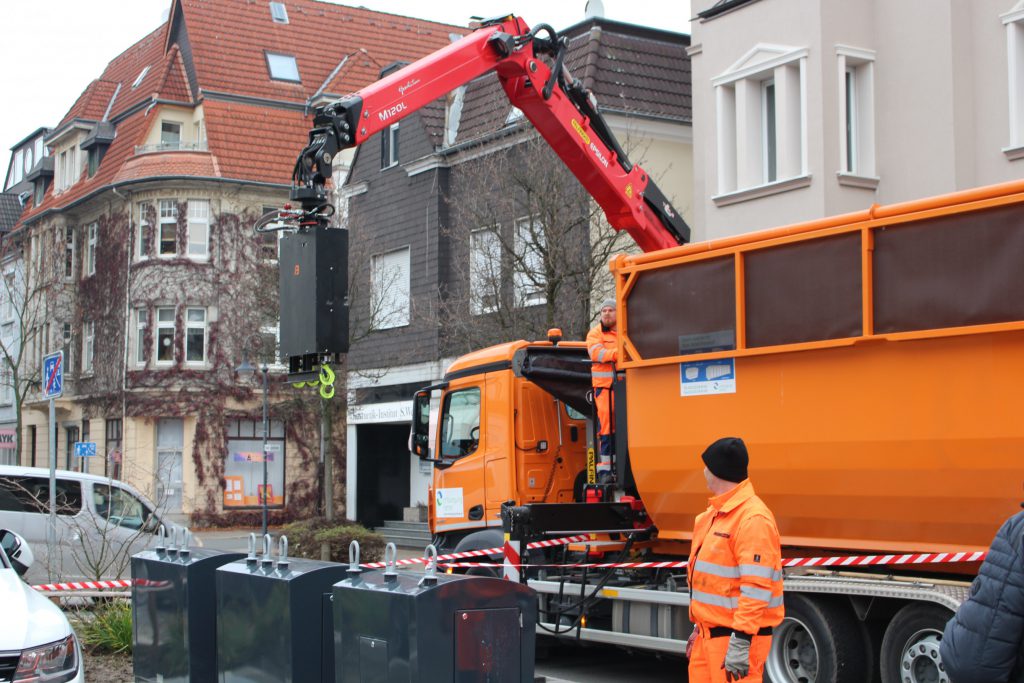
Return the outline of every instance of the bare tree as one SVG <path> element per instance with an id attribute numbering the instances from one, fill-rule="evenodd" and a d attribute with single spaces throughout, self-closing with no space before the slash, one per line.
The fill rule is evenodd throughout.
<path id="1" fill-rule="evenodd" d="M 56 258 L 64 251 L 60 230 L 39 232 L 31 242 L 31 248 L 25 250 L 27 235 L 5 236 L 0 247 L 0 390 L 9 392 L 17 426 L 17 462 L 21 462 L 22 409 L 24 404 L 41 386 L 41 353 L 49 352 L 44 323 L 48 320 L 51 309 L 59 307 L 62 302 L 61 294 L 66 265 L 63 258 Z M 42 258 L 47 253 L 55 257 L 47 259 Z"/>
<path id="2" fill-rule="evenodd" d="M 608 259 L 630 243 L 628 236 L 615 232 L 606 224 L 602 211 L 539 135 L 529 129 L 511 148 L 493 152 L 455 167 L 448 201 L 453 223 L 445 228 L 452 255 L 451 283 L 441 297 L 441 316 L 451 351 L 459 354 L 490 343 L 519 338 L 544 338 L 549 327 L 560 327 L 567 338 L 584 338 L 593 316 L 590 304 L 594 290 L 608 290 Z"/>

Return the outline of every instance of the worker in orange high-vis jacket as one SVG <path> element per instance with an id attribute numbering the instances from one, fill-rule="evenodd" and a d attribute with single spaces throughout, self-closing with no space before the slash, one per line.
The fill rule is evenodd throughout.
<path id="1" fill-rule="evenodd" d="M 690 560 L 687 571 L 690 594 L 690 618 L 695 626 L 687 645 L 689 683 L 748 681 L 761 681 L 763 667 L 770 648 L 773 627 L 780 624 L 784 616 L 780 539 L 773 514 L 755 493 L 747 474 L 749 457 L 744 443 L 740 438 L 728 437 L 715 441 L 702 454 L 706 483 L 713 495 L 708 509 L 696 517 Z"/>
<path id="2" fill-rule="evenodd" d="M 596 469 L 598 483 L 604 483 L 612 478 L 612 459 L 614 436 L 614 412 L 612 390 L 617 350 L 616 305 L 614 299 L 608 299 L 602 302 L 599 313 L 599 323 L 588 332 L 586 343 L 590 359 L 593 363 L 591 370 L 594 401 L 599 421 L 599 453 Z"/>

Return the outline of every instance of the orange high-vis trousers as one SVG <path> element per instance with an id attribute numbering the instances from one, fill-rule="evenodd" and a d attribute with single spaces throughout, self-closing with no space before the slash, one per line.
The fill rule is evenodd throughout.
<path id="1" fill-rule="evenodd" d="M 694 643 L 688 667 L 688 683 L 727 683 L 726 672 L 723 666 L 729 641 L 729 636 L 710 638 L 706 628 L 702 628 Z M 739 680 L 743 683 L 761 683 L 763 667 L 771 646 L 772 636 L 753 636 L 750 649 L 750 667 L 748 675 Z"/>

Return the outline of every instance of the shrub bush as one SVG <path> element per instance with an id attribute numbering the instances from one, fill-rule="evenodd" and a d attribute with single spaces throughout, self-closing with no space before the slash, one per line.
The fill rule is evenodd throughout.
<path id="1" fill-rule="evenodd" d="M 326 542 L 329 546 L 330 560 L 345 563 L 349 562 L 349 546 L 352 540 L 356 540 L 360 546 L 360 563 L 375 562 L 382 560 L 385 542 L 382 536 L 350 520 L 336 520 L 329 522 L 324 518 L 316 517 L 286 525 L 281 529 L 281 533 L 289 538 L 289 554 L 297 557 L 320 559 L 321 544 Z"/>
<path id="2" fill-rule="evenodd" d="M 93 651 L 104 653 L 131 653 L 133 638 L 131 605 L 125 601 L 117 601 L 98 605 L 91 613 L 91 619 L 87 613 L 83 613 L 76 629 L 84 644 Z"/>

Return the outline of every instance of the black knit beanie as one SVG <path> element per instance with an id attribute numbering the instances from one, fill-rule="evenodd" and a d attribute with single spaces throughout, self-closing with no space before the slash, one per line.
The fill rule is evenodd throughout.
<path id="1" fill-rule="evenodd" d="M 740 482 L 748 478 L 748 464 L 749 460 L 746 447 L 742 439 L 734 437 L 724 437 L 711 444 L 702 454 L 702 459 L 710 472 L 721 479 L 732 482 Z"/>

